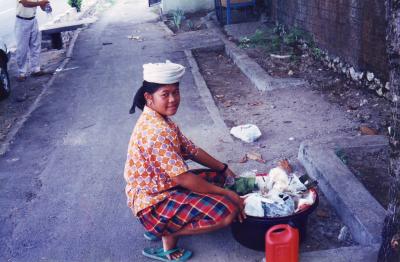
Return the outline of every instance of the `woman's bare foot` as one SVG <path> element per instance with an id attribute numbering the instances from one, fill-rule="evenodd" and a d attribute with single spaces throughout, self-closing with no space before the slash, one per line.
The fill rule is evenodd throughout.
<path id="1" fill-rule="evenodd" d="M 163 235 L 162 240 L 164 251 L 166 251 L 174 249 L 177 247 L 178 237 L 169 235 L 168 236 L 164 236 Z M 175 252 L 172 253 L 167 257 L 171 260 L 175 260 L 180 258 L 181 257 L 182 257 L 184 251 L 183 249 L 179 249 Z"/>

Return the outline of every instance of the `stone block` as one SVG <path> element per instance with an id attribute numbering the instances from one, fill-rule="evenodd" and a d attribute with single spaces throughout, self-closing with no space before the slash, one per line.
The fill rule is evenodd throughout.
<path id="1" fill-rule="evenodd" d="M 385 82 L 388 78 L 387 56 L 385 54 L 386 47 L 385 36 L 386 21 L 385 23 L 385 9 L 383 1 L 367 0 L 341 1 L 321 0 L 319 1 L 278 1 L 273 1 L 271 6 L 273 18 L 284 24 L 291 26 L 295 24 L 311 33 L 320 47 L 345 59 L 352 62 L 353 67 L 376 72 Z M 347 37 L 340 38 L 340 36 L 351 36 L 351 39 Z"/>
<path id="2" fill-rule="evenodd" d="M 324 193 L 343 221 L 349 228 L 355 240 L 362 245 L 367 245 L 376 244 L 381 242 L 381 232 L 386 212 L 384 208 L 380 205 L 357 179 L 343 162 L 338 158 L 334 152 L 335 148 L 339 148 L 344 149 L 348 148 L 364 150 L 377 150 L 383 147 L 388 147 L 388 141 L 382 136 L 362 136 L 353 138 L 349 137 L 331 139 L 326 141 L 315 142 L 306 141 L 301 144 L 299 151 L 298 157 L 310 176 L 319 181 L 319 187 Z"/>

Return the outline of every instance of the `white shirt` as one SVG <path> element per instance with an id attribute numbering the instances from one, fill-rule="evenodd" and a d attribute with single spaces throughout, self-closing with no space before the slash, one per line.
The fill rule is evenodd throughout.
<path id="1" fill-rule="evenodd" d="M 16 15 L 22 17 L 27 18 L 31 18 L 35 16 L 36 15 L 36 11 L 37 7 L 25 7 L 21 4 L 19 0 L 17 0 L 17 2 Z M 37 2 L 40 0 L 30 0 L 30 2 Z"/>

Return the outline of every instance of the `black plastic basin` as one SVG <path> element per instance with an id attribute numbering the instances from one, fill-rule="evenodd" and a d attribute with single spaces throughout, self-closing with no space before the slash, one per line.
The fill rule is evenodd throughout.
<path id="1" fill-rule="evenodd" d="M 299 230 L 300 242 L 306 238 L 307 230 L 308 215 L 314 211 L 318 205 L 319 201 L 318 193 L 315 190 L 316 198 L 313 204 L 307 208 L 295 214 L 289 216 L 272 218 L 264 218 L 249 216 L 241 223 L 237 222 L 233 222 L 231 226 L 231 230 L 234 237 L 239 243 L 248 248 L 261 251 L 265 250 L 265 235 L 269 228 L 275 225 L 280 224 L 290 224 L 294 226 Z"/>

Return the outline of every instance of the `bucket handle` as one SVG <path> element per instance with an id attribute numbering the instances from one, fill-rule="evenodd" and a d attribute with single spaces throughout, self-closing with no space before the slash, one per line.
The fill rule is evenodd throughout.
<path id="1" fill-rule="evenodd" d="M 287 228 L 287 224 L 279 224 L 277 225 L 276 225 L 270 228 L 270 231 L 269 229 L 268 234 L 282 234 Z"/>

